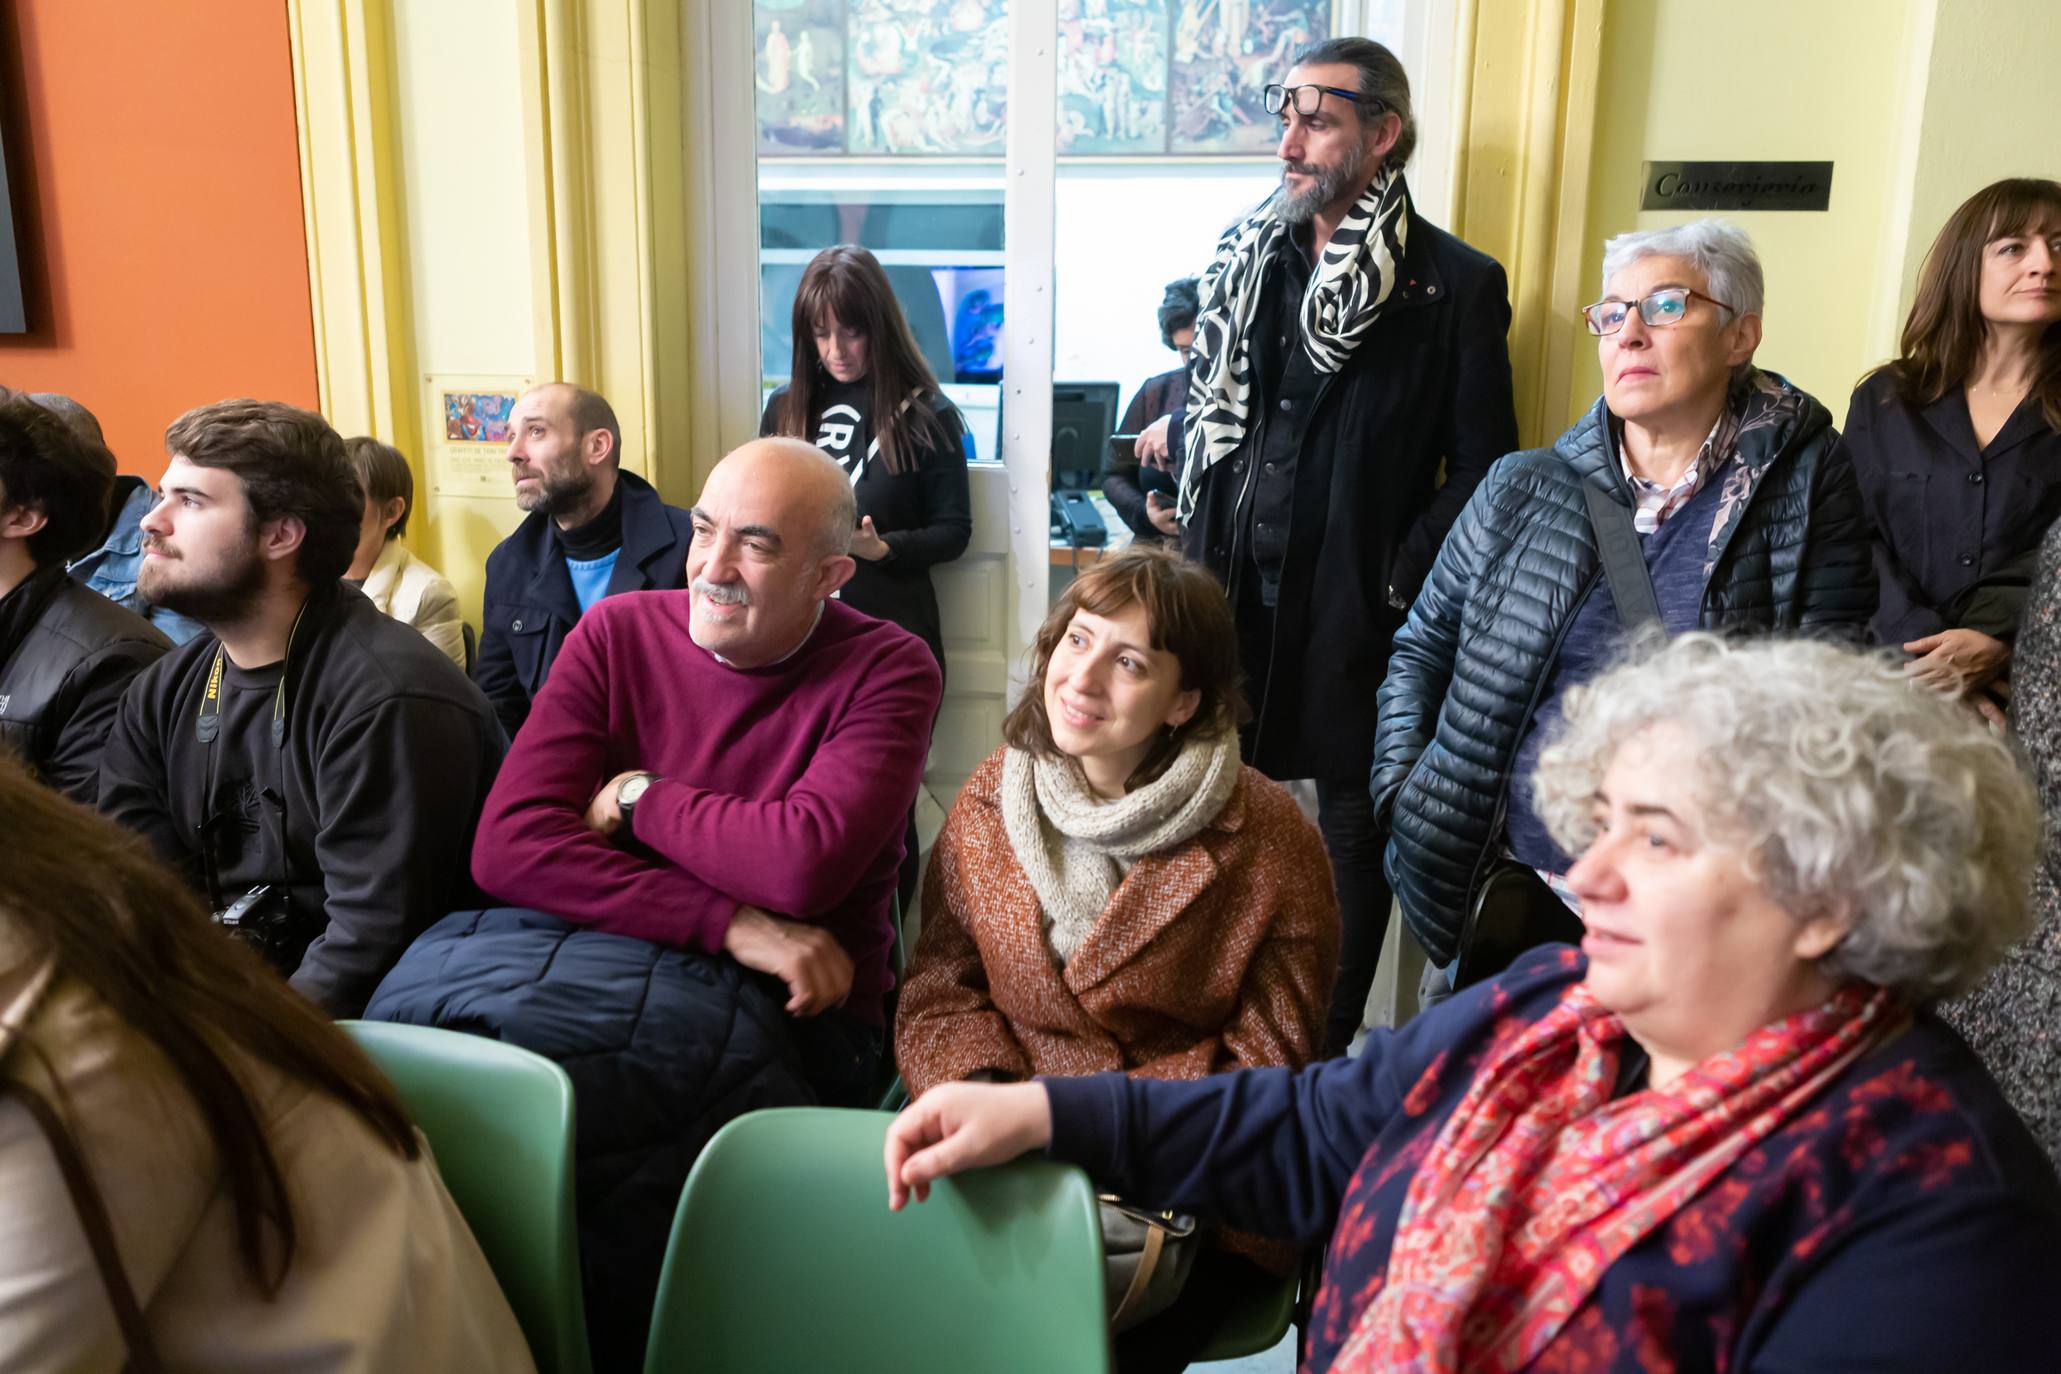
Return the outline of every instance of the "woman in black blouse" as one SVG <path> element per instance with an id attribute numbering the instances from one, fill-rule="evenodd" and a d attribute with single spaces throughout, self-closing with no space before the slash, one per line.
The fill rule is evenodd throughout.
<path id="1" fill-rule="evenodd" d="M 956 407 L 941 393 L 876 257 L 862 246 L 840 245 L 820 251 L 805 270 L 797 289 L 792 316 L 793 353 L 790 380 L 768 397 L 760 434 L 802 437 L 815 443 L 845 469 L 853 485 L 860 522 L 851 546 L 857 569 L 840 594 L 848 606 L 905 628 L 922 639 L 945 672 L 940 610 L 928 570 L 961 557 L 971 538 L 971 517 L 965 422 Z M 912 810 L 897 895 L 905 913 L 912 904 L 920 871 L 918 837 Z"/>
<path id="2" fill-rule="evenodd" d="M 2015 178 L 1992 184 L 1955 210 L 1928 254 L 1897 359 L 1866 377 L 1851 398 L 1844 439 L 1874 527 L 1881 603 L 1872 625 L 1877 638 L 1914 656 L 1907 668 L 1918 681 L 1964 696 L 1995 721 L 2003 718 L 1994 690 L 2006 674 L 2039 539 L 2061 513 L 2061 182 Z"/>
<path id="3" fill-rule="evenodd" d="M 851 548 L 858 568 L 841 593 L 846 605 L 901 626 L 923 639 L 944 670 L 940 613 L 928 570 L 961 557 L 971 537 L 971 518 L 963 417 L 938 388 L 877 260 L 865 247 L 841 245 L 823 250 L 808 264 L 797 290 L 792 317 L 793 357 L 790 381 L 768 397 L 760 434 L 797 436 L 814 442 L 844 467 L 852 481 L 861 520 Z"/>

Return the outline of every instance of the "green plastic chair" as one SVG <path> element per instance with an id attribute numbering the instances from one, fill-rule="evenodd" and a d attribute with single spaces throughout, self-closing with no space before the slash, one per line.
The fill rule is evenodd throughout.
<path id="1" fill-rule="evenodd" d="M 513 1045 L 463 1033 L 405 1024 L 347 1021 L 339 1023 L 390 1079 L 430 1144 L 446 1186 L 478 1241 L 521 1326 L 541 1374 L 590 1374 L 590 1357 L 584 1316 L 573 1186 L 574 1114 L 572 1086 L 564 1070 L 546 1058 Z"/>
<path id="2" fill-rule="evenodd" d="M 1231 1312 L 1207 1347 L 1194 1358 L 1197 1364 L 1235 1359 L 1273 1350 L 1293 1325 L 1299 1333 L 1307 1328 L 1311 1307 L 1322 1276 L 1324 1249 L 1320 1247 L 1306 1253 L 1295 1274 L 1254 1288 L 1235 1299 Z"/>
<path id="3" fill-rule="evenodd" d="M 1209 1344 L 1195 1358 L 1196 1363 L 1234 1359 L 1269 1351 L 1279 1343 L 1293 1324 L 1300 1275 L 1292 1274 L 1280 1280 L 1257 1286 L 1239 1296 Z"/>
<path id="4" fill-rule="evenodd" d="M 879 1074 L 876 1079 L 879 1110 L 896 1111 L 906 1104 L 907 1096 L 894 1065 L 894 996 L 899 994 L 906 973 L 906 949 L 903 916 L 898 894 L 891 896 L 891 916 L 893 936 L 890 952 L 890 966 L 896 984 L 886 1007 L 885 1034 Z"/>
<path id="5" fill-rule="evenodd" d="M 890 1214 L 882 1160 L 888 1116 L 875 1111 L 790 1107 L 749 1113 L 719 1130 L 694 1164 L 675 1219 L 661 1278 L 644 1374 L 832 1369 L 842 1374 L 906 1374 L 913 1370 L 979 1370 L 986 1374 L 1105 1374 L 1109 1369 L 1101 1243 L 1093 1190 L 1080 1170 L 1034 1157 L 940 1181 L 925 1202 Z"/>

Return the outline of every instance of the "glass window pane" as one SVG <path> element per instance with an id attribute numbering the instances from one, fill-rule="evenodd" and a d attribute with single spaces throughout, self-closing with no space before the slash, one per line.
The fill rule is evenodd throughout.
<path id="1" fill-rule="evenodd" d="M 1003 245 L 1001 158 L 1006 127 L 1008 8 L 1006 0 L 754 0 L 755 71 L 760 213 L 761 361 L 766 393 L 789 379 L 794 359 L 793 302 L 803 271 L 818 251 L 843 242 L 865 246 L 880 260 L 925 361 L 967 420 L 978 460 L 998 459 Z"/>

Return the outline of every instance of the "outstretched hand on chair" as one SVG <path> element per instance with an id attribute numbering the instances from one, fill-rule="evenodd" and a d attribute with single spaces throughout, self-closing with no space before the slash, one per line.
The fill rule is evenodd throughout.
<path id="1" fill-rule="evenodd" d="M 1044 1147 L 1053 1136 L 1049 1098 L 1042 1084 L 1034 1083 L 995 1085 L 952 1083 L 933 1088 L 905 1110 L 891 1124 L 886 1135 L 885 1158 L 890 1210 L 900 1211 L 912 1194 L 918 1202 L 926 1201 L 932 1181 L 965 1170 L 1005 1163 L 1028 1151 Z"/>

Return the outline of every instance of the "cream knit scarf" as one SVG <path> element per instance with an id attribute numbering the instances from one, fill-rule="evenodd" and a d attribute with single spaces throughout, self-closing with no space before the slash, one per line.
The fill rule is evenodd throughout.
<path id="1" fill-rule="evenodd" d="M 1063 756 L 1043 760 L 1014 747 L 1005 752 L 1000 790 L 1004 825 L 1011 848 L 1039 900 L 1047 942 L 1063 966 L 1107 907 L 1132 861 L 1189 840 L 1214 819 L 1230 797 L 1241 774 L 1237 734 L 1228 731 L 1216 736 L 1191 738 L 1162 776 L 1112 802 L 1094 794 L 1074 760 Z"/>

